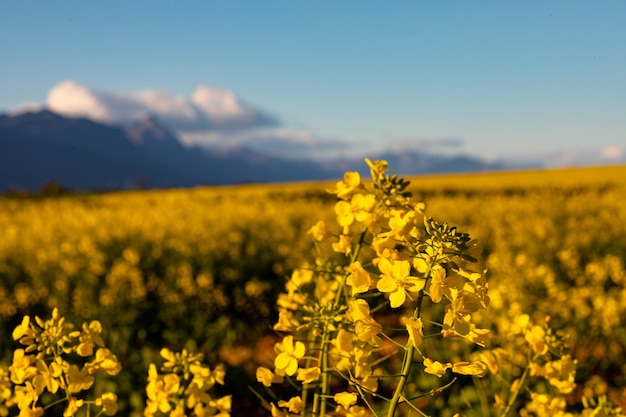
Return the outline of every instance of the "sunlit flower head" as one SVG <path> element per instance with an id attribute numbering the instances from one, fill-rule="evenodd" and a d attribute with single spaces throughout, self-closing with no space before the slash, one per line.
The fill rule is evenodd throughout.
<path id="1" fill-rule="evenodd" d="M 289 335 L 284 338 L 282 342 L 277 344 L 276 348 L 279 353 L 275 360 L 275 367 L 277 375 L 286 375 L 291 376 L 295 374 L 298 367 L 298 360 L 304 356 L 305 352 L 305 345 L 299 341 L 293 342 L 293 336 Z"/>

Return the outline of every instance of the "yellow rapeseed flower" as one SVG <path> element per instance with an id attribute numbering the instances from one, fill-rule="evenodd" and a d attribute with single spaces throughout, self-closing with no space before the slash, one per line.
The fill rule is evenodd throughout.
<path id="1" fill-rule="evenodd" d="M 9 367 L 11 381 L 15 384 L 21 384 L 32 377 L 37 374 L 37 368 L 33 365 L 35 362 L 35 355 L 26 355 L 26 354 L 24 349 L 16 349 L 13 353 L 13 358 L 12 363 Z"/>
<path id="2" fill-rule="evenodd" d="M 64 417 L 70 417 L 74 416 L 83 405 L 84 404 L 84 400 L 82 399 L 78 399 L 74 397 L 71 397 L 68 402 L 68 404 L 63 414 Z"/>
<path id="3" fill-rule="evenodd" d="M 333 397 L 336 403 L 340 404 L 342 406 L 346 409 L 348 409 L 357 402 L 357 397 L 356 393 L 352 392 L 344 392 L 346 391 L 335 394 L 334 397 Z"/>
<path id="4" fill-rule="evenodd" d="M 356 188 L 358 188 L 361 182 L 360 175 L 357 171 L 348 171 L 344 173 L 344 180 L 336 182 L 336 188 L 327 190 L 330 193 L 337 195 L 338 198 L 343 199 L 347 198 Z"/>
<path id="5" fill-rule="evenodd" d="M 105 348 L 99 348 L 96 352 L 95 359 L 87 364 L 86 365 L 90 374 L 98 371 L 103 371 L 111 375 L 117 375 L 121 370 L 121 366 L 116 357 L 109 349 Z"/>
<path id="6" fill-rule="evenodd" d="M 459 374 L 475 376 L 481 378 L 487 374 L 488 370 L 487 364 L 481 361 L 477 361 L 471 362 L 464 361 L 452 364 L 452 372 Z"/>
<path id="7" fill-rule="evenodd" d="M 530 328 L 525 334 L 525 338 L 531 346 L 534 352 L 538 354 L 545 354 L 548 350 L 548 346 L 545 340 L 545 331 L 542 327 L 535 325 Z"/>
<path id="8" fill-rule="evenodd" d="M 418 348 L 422 344 L 423 336 L 423 324 L 421 318 L 411 317 L 405 320 L 405 325 L 409 336 L 409 340 L 414 347 Z"/>
<path id="9" fill-rule="evenodd" d="M 67 374 L 67 381 L 68 385 L 67 388 L 70 393 L 76 393 L 84 390 L 88 390 L 93 385 L 94 381 L 94 377 L 90 375 L 87 367 L 80 369 L 75 365 L 70 365 Z"/>
<path id="10" fill-rule="evenodd" d="M 365 319 L 356 321 L 355 326 L 355 332 L 359 340 L 366 342 L 373 346 L 380 346 L 381 342 L 379 335 L 382 331 L 382 326 L 371 317 Z"/>
<path id="11" fill-rule="evenodd" d="M 289 412 L 296 413 L 300 413 L 301 410 L 303 405 L 303 402 L 300 396 L 291 397 L 289 401 L 285 401 L 281 400 L 278 402 L 278 406 L 282 408 L 287 408 Z"/>
<path id="12" fill-rule="evenodd" d="M 103 394 L 95 400 L 95 404 L 102 407 L 103 413 L 108 416 L 112 416 L 116 414 L 118 409 L 117 398 L 116 394 L 109 392 Z"/>
<path id="13" fill-rule="evenodd" d="M 104 341 L 100 335 L 102 331 L 102 326 L 100 322 L 94 320 L 88 324 L 83 322 L 82 331 L 80 332 L 74 332 L 70 335 L 74 335 L 79 338 L 80 344 L 74 348 L 79 355 L 84 357 L 91 356 L 96 346 L 100 347 L 104 347 Z"/>
<path id="14" fill-rule="evenodd" d="M 328 230 L 324 221 L 320 219 L 317 223 L 308 230 L 307 234 L 311 234 L 315 240 L 320 241 L 324 239 L 332 236 L 332 233 Z"/>
<path id="15" fill-rule="evenodd" d="M 41 393 L 46 389 L 51 393 L 56 393 L 60 386 L 59 382 L 62 375 L 63 365 L 61 358 L 57 357 L 49 366 L 44 360 L 40 359 L 36 362 L 37 375 L 34 376 L 32 380 L 33 385 L 38 392 Z"/>
<path id="16" fill-rule="evenodd" d="M 389 299 L 392 308 L 396 308 L 404 304 L 407 295 L 407 291 L 412 292 L 417 292 L 424 288 L 425 280 L 410 275 L 410 262 L 402 260 L 390 260 L 384 257 L 380 259 L 378 266 L 383 275 L 377 284 L 377 288 L 382 292 L 389 293 Z"/>
<path id="17" fill-rule="evenodd" d="M 346 284 L 351 287 L 351 292 L 352 296 L 357 294 L 366 292 L 370 289 L 371 281 L 370 275 L 361 265 L 360 261 L 356 261 L 348 267 L 348 271 L 350 271 L 350 275 L 347 277 Z"/>
<path id="18" fill-rule="evenodd" d="M 332 247 L 335 252 L 342 253 L 346 255 L 350 254 L 352 250 L 352 238 L 349 236 L 344 235 L 340 235 L 339 237 L 339 241 L 338 242 L 334 242 L 332 243 Z"/>
<path id="19" fill-rule="evenodd" d="M 445 374 L 446 370 L 451 368 L 453 366 L 449 363 L 444 364 L 438 361 L 434 361 L 429 358 L 424 358 L 423 363 L 425 372 L 436 376 L 441 377 Z"/>
<path id="20" fill-rule="evenodd" d="M 257 381 L 261 382 L 264 386 L 269 387 L 274 383 L 283 383 L 283 376 L 277 375 L 267 368 L 263 367 L 259 367 L 256 371 L 256 375 Z"/>
<path id="21" fill-rule="evenodd" d="M 302 368 L 297 370 L 297 374 L 296 379 L 304 384 L 309 384 L 318 380 L 321 374 L 321 368 L 317 367 Z"/>
<path id="22" fill-rule="evenodd" d="M 304 356 L 305 352 L 305 346 L 301 341 L 296 341 L 294 345 L 293 336 L 289 335 L 284 338 L 282 342 L 277 344 L 276 348 L 279 353 L 275 360 L 276 373 L 279 375 L 286 375 L 291 376 L 295 374 L 298 367 L 298 360 Z"/>

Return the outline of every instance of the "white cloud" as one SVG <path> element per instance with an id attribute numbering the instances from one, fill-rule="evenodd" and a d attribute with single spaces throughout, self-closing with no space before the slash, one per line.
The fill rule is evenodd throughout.
<path id="1" fill-rule="evenodd" d="M 349 147 L 345 142 L 338 140 L 322 140 L 311 132 L 291 129 L 280 125 L 276 119 L 242 101 L 233 93 L 225 89 L 201 85 L 196 88 L 190 96 L 175 95 L 167 91 L 155 89 L 133 92 L 121 92 L 113 93 L 96 90 L 69 80 L 58 84 L 50 90 L 47 100 L 47 107 L 54 112 L 73 117 L 86 117 L 100 122 L 112 124 L 125 124 L 148 115 L 154 115 L 177 134 L 183 144 L 189 146 L 193 145 L 216 148 L 238 148 L 243 147 L 280 156 L 289 156 L 310 157 L 317 153 L 337 151 Z"/>
<path id="2" fill-rule="evenodd" d="M 603 148 L 602 148 L 600 152 L 601 156 L 609 160 L 618 160 L 622 159 L 625 155 L 626 153 L 624 148 L 617 146 L 608 146 Z"/>
<path id="3" fill-rule="evenodd" d="M 110 124 L 124 124 L 149 114 L 157 117 L 175 131 L 206 131 L 237 130 L 276 125 L 277 121 L 272 117 L 242 101 L 230 91 L 207 86 L 198 86 L 190 97 L 172 94 L 171 92 L 160 90 L 147 90 L 135 92 L 113 93 L 99 91 L 68 80 L 58 84 L 51 89 L 47 98 L 47 106 L 50 110 L 69 116 L 79 116 Z"/>
<path id="4" fill-rule="evenodd" d="M 340 139 L 323 139 L 308 131 L 296 130 L 284 127 L 266 127 L 239 131 L 226 131 L 214 132 L 210 131 L 180 132 L 179 137 L 186 146 L 194 145 L 217 149 L 224 149 L 245 147 L 249 149 L 284 157 L 309 158 L 321 157 L 325 155 L 349 150 L 353 145 Z"/>

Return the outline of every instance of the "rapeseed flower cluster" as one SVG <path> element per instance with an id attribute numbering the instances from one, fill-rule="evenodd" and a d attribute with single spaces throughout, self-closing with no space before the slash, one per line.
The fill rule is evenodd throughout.
<path id="1" fill-rule="evenodd" d="M 275 415 L 303 414 L 353 416 L 384 412 L 395 416 L 400 404 L 420 412 L 411 399 L 424 398 L 408 381 L 421 371 L 441 377 L 449 370 L 454 374 L 481 377 L 488 371 L 485 362 L 456 359 L 444 364 L 433 359 L 444 350 L 437 348 L 447 339 L 464 339 L 481 347 L 486 343 L 489 332 L 473 321 L 473 314 L 488 307 L 489 299 L 485 274 L 468 267 L 474 261 L 475 244 L 468 235 L 425 215 L 425 204 L 412 200 L 406 180 L 387 174 L 387 162 L 365 160 L 369 164 L 372 180 L 366 184 L 357 172 L 347 172 L 331 191 L 338 199 L 334 208 L 337 226 L 333 228 L 320 220 L 308 231 L 316 243 L 318 255 L 313 263 L 295 270 L 277 301 L 279 317 L 274 329 L 284 335 L 276 345 L 276 356 L 272 367 L 259 367 L 257 379 L 267 387 L 288 381 L 301 386 L 301 394 L 286 400 L 266 402 L 266 407 Z"/>
<path id="2" fill-rule="evenodd" d="M 147 401 L 143 416 L 150 417 L 168 415 L 172 417 L 180 417 L 191 415 L 200 417 L 209 416 L 225 417 L 230 415 L 231 405 L 231 396 L 229 395 L 218 398 L 214 396 L 213 391 L 216 384 L 224 385 L 225 370 L 223 366 L 219 365 L 212 369 L 202 363 L 203 355 L 198 353 L 194 354 L 185 349 L 176 353 L 164 348 L 159 354 L 165 361 L 159 371 L 154 363 L 150 364 L 148 374 L 148 383 L 146 387 Z"/>
<path id="3" fill-rule="evenodd" d="M 80 398 L 78 394 L 89 390 L 95 382 L 94 374 L 101 372 L 111 375 L 116 375 L 121 371 L 121 367 L 116 357 L 105 345 L 101 337 L 102 328 L 98 320 L 83 324 L 81 330 L 75 330 L 55 308 L 50 319 L 44 320 L 37 316 L 32 321 L 30 316 L 25 316 L 12 333 L 13 338 L 24 347 L 15 349 L 12 362 L 6 371 L 0 374 L 0 393 L 2 397 L 0 415 L 6 415 L 9 407 L 16 405 L 19 410 L 20 417 L 40 417 L 48 409 L 65 401 L 64 417 L 74 416 L 82 409 L 87 409 L 87 415 L 91 415 L 89 410 L 99 410 L 97 414 L 112 416 L 117 412 L 117 395 L 112 392 L 105 392 L 96 398 L 91 400 Z"/>

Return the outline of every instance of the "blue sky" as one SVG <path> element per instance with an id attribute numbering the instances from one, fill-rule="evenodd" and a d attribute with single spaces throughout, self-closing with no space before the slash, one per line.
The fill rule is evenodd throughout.
<path id="1" fill-rule="evenodd" d="M 263 133 L 253 134 L 254 123 L 230 124 L 225 128 L 185 136 L 190 143 L 252 141 L 279 144 L 281 140 L 329 145 L 329 149 L 369 149 L 382 146 L 411 147 L 444 152 L 460 152 L 487 157 L 534 154 L 568 150 L 626 155 L 626 1 L 427 2 L 417 1 L 304 2 L 280 1 L 121 1 L 3 2 L 0 25 L 0 110 L 9 111 L 27 104 L 46 104 L 54 87 L 71 80 L 55 97 L 65 104 L 71 101 L 67 95 L 81 87 L 107 106 L 121 96 L 127 102 L 143 91 L 157 91 L 183 101 L 204 85 L 225 93 L 210 92 L 211 100 L 236 100 L 236 108 L 273 122 L 258 124 Z"/>

